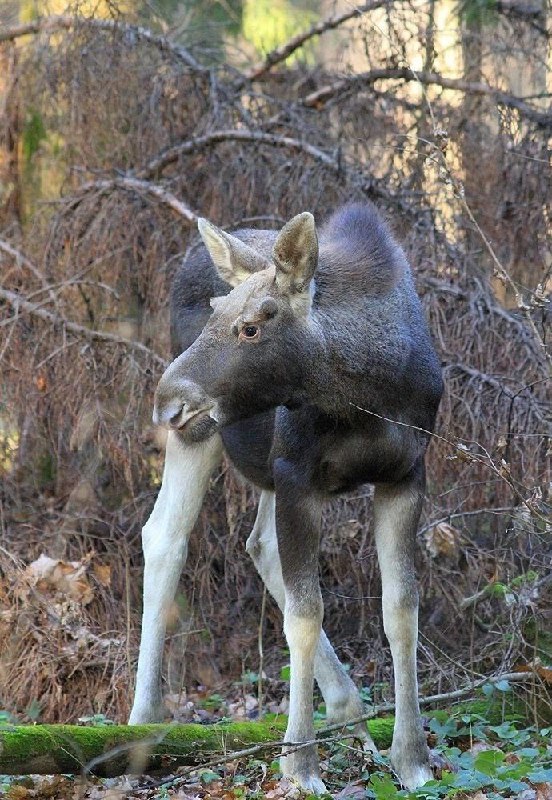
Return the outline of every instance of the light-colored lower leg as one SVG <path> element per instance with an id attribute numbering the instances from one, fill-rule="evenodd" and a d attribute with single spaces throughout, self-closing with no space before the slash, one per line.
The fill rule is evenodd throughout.
<path id="1" fill-rule="evenodd" d="M 177 432 L 171 431 L 168 436 L 162 485 L 152 512 L 142 532 L 145 562 L 142 630 L 134 702 L 129 723 L 134 724 L 158 721 L 164 717 L 161 690 L 161 671 L 164 641 L 168 614 L 175 595 L 179 579 L 186 557 L 189 536 L 199 513 L 211 473 L 221 458 L 222 446 L 218 435 L 198 444 L 186 444 Z"/>
<path id="2" fill-rule="evenodd" d="M 291 606 L 293 601 L 288 598 L 284 618 L 284 629 L 290 652 L 290 699 L 288 723 L 284 741 L 291 743 L 314 741 L 313 707 L 314 659 L 321 629 L 322 613 L 322 606 L 320 598 L 319 613 L 308 617 L 295 614 Z M 296 781 L 304 791 L 318 794 L 326 791 L 325 786 L 320 776 L 317 750 L 316 745 L 312 744 L 288 754 L 285 747 L 280 762 L 282 773 Z"/>
<path id="3" fill-rule="evenodd" d="M 338 658 L 325 632 L 321 630 L 315 657 L 315 677 L 326 705 L 328 723 L 346 723 L 363 715 L 365 709 L 357 689 Z M 275 518 L 275 494 L 271 491 L 262 491 L 256 519 L 253 530 L 246 544 L 246 548 L 267 588 L 277 603 L 283 613 L 285 601 L 285 592 L 277 542 Z M 376 748 L 366 729 L 365 724 L 359 723 L 354 731 L 363 741 L 365 749 L 376 752 Z"/>
<path id="4" fill-rule="evenodd" d="M 418 623 L 418 597 L 414 563 L 414 547 L 415 527 L 419 516 L 420 496 L 416 489 L 401 491 L 378 488 L 375 496 L 376 542 L 382 580 L 382 600 L 384 629 L 390 645 L 394 669 L 395 697 L 396 709 L 394 735 L 391 751 L 391 760 L 403 784 L 410 789 L 415 789 L 432 778 L 426 741 L 422 726 L 419 708 L 416 663 L 416 654 Z"/>

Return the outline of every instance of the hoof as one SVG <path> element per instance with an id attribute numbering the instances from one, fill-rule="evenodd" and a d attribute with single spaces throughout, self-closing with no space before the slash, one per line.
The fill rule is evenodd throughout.
<path id="1" fill-rule="evenodd" d="M 433 775 L 429 766 L 421 765 L 398 772 L 401 783 L 404 787 L 410 790 L 414 790 L 419 788 L 429 781 L 433 779 Z"/>
<path id="2" fill-rule="evenodd" d="M 294 783 L 304 792 L 318 795 L 326 793 L 326 788 L 320 776 L 317 756 L 315 748 L 308 747 L 286 756 L 282 756 L 280 760 L 280 766 L 283 777 Z"/>
<path id="3" fill-rule="evenodd" d="M 299 776 L 286 775 L 285 779 L 299 788 L 303 792 L 310 795 L 322 795 L 328 793 L 325 785 L 319 776 L 309 776 L 305 775 Z"/>
<path id="4" fill-rule="evenodd" d="M 413 745 L 402 747 L 393 744 L 390 754 L 391 763 L 397 774 L 402 785 L 409 790 L 414 790 L 422 786 L 428 781 L 433 779 L 433 774 L 430 766 L 429 757 L 429 752 L 424 738 L 423 742 L 419 741 Z"/>

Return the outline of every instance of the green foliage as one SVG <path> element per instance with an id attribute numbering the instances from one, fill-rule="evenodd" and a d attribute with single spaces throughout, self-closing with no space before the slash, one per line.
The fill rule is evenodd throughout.
<path id="1" fill-rule="evenodd" d="M 498 17 L 496 0 L 461 0 L 458 6 L 458 14 L 461 20 L 465 22 L 467 26 L 471 27 L 489 25 L 497 22 Z"/>
<path id="2" fill-rule="evenodd" d="M 42 708 L 37 699 L 33 699 L 27 708 L 25 714 L 32 722 L 37 723 L 39 720 L 42 712 Z"/>
<path id="3" fill-rule="evenodd" d="M 202 783 L 208 784 L 220 780 L 220 775 L 216 772 L 210 769 L 199 770 L 199 775 Z"/>
<path id="4" fill-rule="evenodd" d="M 204 698 L 199 702 L 199 706 L 204 709 L 208 711 L 214 711 L 225 705 L 225 699 L 218 693 L 213 693 L 208 696 Z"/>
<path id="5" fill-rule="evenodd" d="M 8 730 L 12 729 L 15 724 L 15 720 L 11 713 L 5 710 L 0 710 L 0 732 L 3 730 Z"/>
<path id="6" fill-rule="evenodd" d="M 115 724 L 114 721 L 106 717 L 104 714 L 99 713 L 88 716 L 81 717 L 77 720 L 80 724 L 84 725 L 97 727 L 110 726 Z"/>
<path id="7" fill-rule="evenodd" d="M 245 685 L 256 686 L 259 682 L 259 674 L 258 672 L 247 670 L 242 675 L 242 683 Z"/>
<path id="8" fill-rule="evenodd" d="M 56 476 L 57 466 L 55 456 L 49 451 L 44 451 L 38 459 L 38 477 L 40 482 L 40 486 L 44 488 L 54 483 Z"/>
<path id="9" fill-rule="evenodd" d="M 243 7 L 243 20 L 242 27 L 245 38 L 252 43 L 259 52 L 267 53 L 287 41 L 294 35 L 312 25 L 318 19 L 318 11 L 314 5 L 306 2 L 296 3 L 285 0 L 244 0 Z M 299 60 L 313 62 L 311 43 L 305 47 L 300 48 L 287 60 L 291 63 Z"/>
<path id="10" fill-rule="evenodd" d="M 290 680 L 290 666 L 289 664 L 287 665 L 282 667 L 280 671 L 280 679 L 284 681 L 289 682 Z"/>
<path id="11" fill-rule="evenodd" d="M 38 151 L 41 143 L 46 137 L 46 130 L 42 115 L 37 109 L 32 108 L 28 110 L 24 123 L 22 134 L 22 153 L 25 166 L 28 167 L 34 154 Z"/>
<path id="12" fill-rule="evenodd" d="M 481 790 L 489 798 L 512 798 L 531 788 L 532 784 L 552 781 L 552 771 L 547 746 L 550 731 L 547 727 L 537 731 L 534 727 L 521 727 L 508 721 L 492 726 L 482 714 L 468 714 L 462 712 L 431 720 L 430 730 L 438 738 L 434 750 L 448 767 L 443 769 L 439 779 L 431 781 L 416 791 L 401 789 L 387 759 L 377 755 L 366 777 L 364 797 L 373 800 L 438 800 L 442 798 L 468 797 Z M 329 763 L 339 766 L 333 755 Z"/>

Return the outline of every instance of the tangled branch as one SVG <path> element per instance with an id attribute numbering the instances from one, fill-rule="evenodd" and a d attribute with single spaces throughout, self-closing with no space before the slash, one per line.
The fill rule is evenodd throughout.
<path id="1" fill-rule="evenodd" d="M 302 102 L 306 107 L 319 108 L 335 98 L 342 99 L 348 91 L 358 88 L 368 87 L 381 80 L 401 80 L 405 82 L 417 82 L 423 85 L 433 85 L 446 89 L 476 95 L 490 97 L 499 105 L 516 110 L 525 118 L 534 123 L 539 127 L 547 128 L 552 126 L 552 113 L 539 111 L 528 104 L 524 100 L 483 83 L 468 81 L 461 79 L 448 78 L 437 73 L 433 72 L 416 71 L 408 67 L 386 67 L 350 76 L 322 87 L 312 92 L 303 98 Z"/>
<path id="2" fill-rule="evenodd" d="M 39 304 L 30 302 L 17 293 L 0 287 L 0 298 L 7 302 L 14 310 L 15 316 L 2 321 L 2 326 L 15 322 L 22 311 L 45 321 L 55 328 L 64 329 L 90 341 L 101 341 L 123 346 L 146 356 L 164 369 L 168 363 L 151 349 L 141 343 L 124 338 L 108 332 L 96 331 L 66 319 L 43 308 Z"/>
<path id="3" fill-rule="evenodd" d="M 90 17 L 63 15 L 38 18 L 30 22 L 8 27 L 0 32 L 0 43 L 17 39 L 25 36 L 43 33 L 50 33 L 60 30 L 74 30 L 82 26 L 121 35 L 131 41 L 147 43 L 163 53 L 167 53 L 176 58 L 195 71 L 206 73 L 210 71 L 196 61 L 186 48 L 172 42 L 164 36 L 155 35 L 148 29 L 118 20 L 103 19 Z"/>

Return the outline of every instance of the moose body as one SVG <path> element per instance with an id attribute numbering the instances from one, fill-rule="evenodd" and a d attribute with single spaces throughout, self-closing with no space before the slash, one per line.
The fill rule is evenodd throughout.
<path id="1" fill-rule="evenodd" d="M 417 695 L 416 658 L 418 596 L 414 566 L 415 537 L 424 489 L 424 456 L 442 392 L 441 374 L 406 258 L 372 204 L 351 204 L 339 209 L 317 233 L 312 214 L 299 214 L 279 232 L 244 230 L 229 234 L 200 219 L 199 227 L 205 246 L 189 255 L 175 278 L 171 301 L 172 342 L 176 357 L 162 377 L 156 392 L 154 420 L 169 427 L 163 485 L 151 516 L 143 530 L 145 561 L 143 630 L 131 723 L 155 721 L 161 714 L 161 661 L 167 614 L 186 554 L 187 539 L 199 512 L 209 477 L 224 449 L 238 470 L 262 490 L 256 522 L 246 546 L 263 580 L 283 612 L 291 662 L 290 711 L 285 741 L 291 744 L 313 740 L 312 691 L 315 677 L 326 703 L 329 721 L 345 723 L 362 715 L 362 701 L 322 629 L 323 609 L 317 573 L 322 501 L 366 483 L 374 483 L 375 538 L 381 572 L 384 629 L 390 643 L 395 673 L 396 719 L 391 758 L 402 782 L 411 789 L 431 778 Z M 307 791 L 323 792 L 315 745 L 282 753 L 282 771 Z M 374 747 L 363 725 L 356 728 L 370 750 Z"/>

